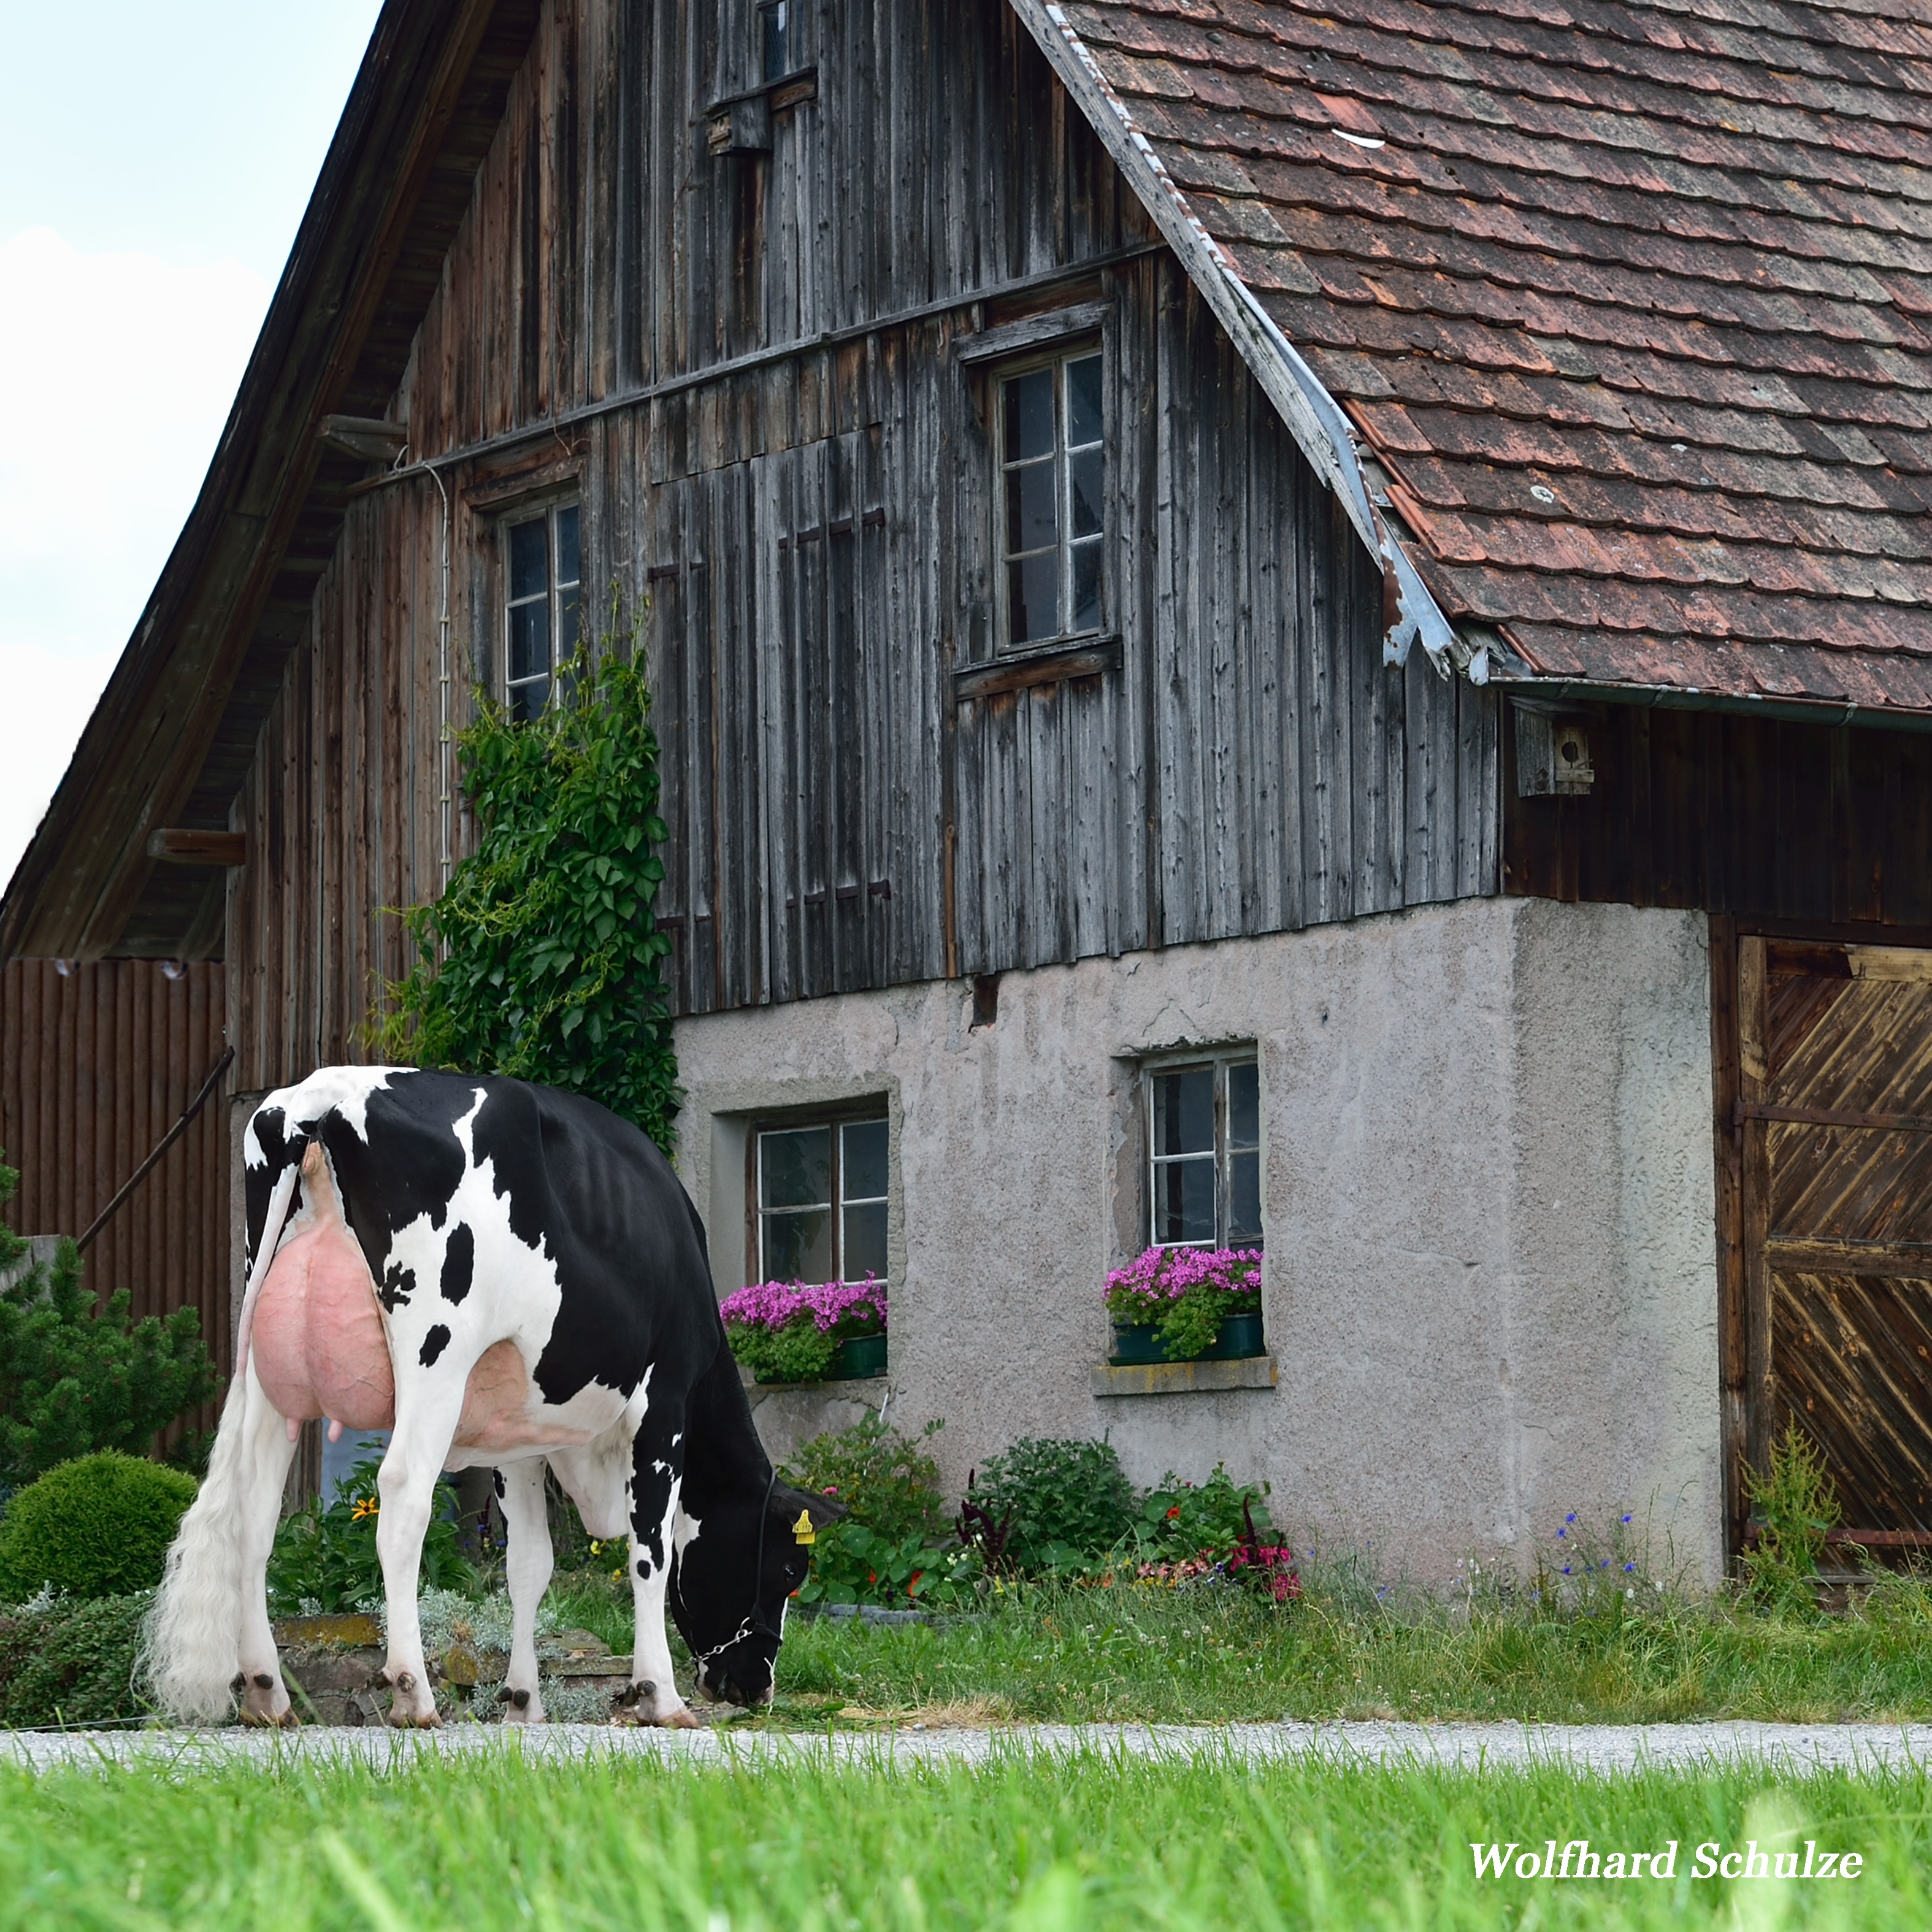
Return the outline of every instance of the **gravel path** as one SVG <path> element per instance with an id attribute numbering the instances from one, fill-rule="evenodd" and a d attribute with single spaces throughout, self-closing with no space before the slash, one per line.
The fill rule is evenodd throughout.
<path id="1" fill-rule="evenodd" d="M 909 1726 L 866 1732 L 679 1732 L 560 1724 L 509 1735 L 496 1726 L 461 1725 L 430 1733 L 311 1727 L 298 1732 L 115 1731 L 44 1733 L 0 1731 L 0 1762 L 36 1769 L 154 1761 L 189 1768 L 237 1762 L 356 1762 L 401 1768 L 427 1754 L 448 1756 L 520 1749 L 526 1757 L 569 1761 L 604 1753 L 695 1765 L 824 1760 L 868 1768 L 985 1762 L 1016 1753 L 1062 1756 L 1084 1753 L 1186 1760 L 1226 1756 L 1247 1763 L 1311 1757 L 1338 1762 L 1513 1768 L 1556 1764 L 1592 1772 L 1619 1774 L 1640 1768 L 1708 1768 L 1742 1762 L 1798 1772 L 1822 1768 L 1867 1769 L 1932 1762 L 1932 1725 L 1802 1724 L 1729 1722 L 1646 1726 L 1416 1724 L 1370 1721 L 1187 1726 L 1114 1725 L 1005 1726 L 992 1730 Z"/>

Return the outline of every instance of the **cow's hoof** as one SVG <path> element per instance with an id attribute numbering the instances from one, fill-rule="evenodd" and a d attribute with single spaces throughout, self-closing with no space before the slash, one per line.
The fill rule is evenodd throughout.
<path id="1" fill-rule="evenodd" d="M 401 1709 L 392 1709 L 387 1720 L 391 1727 L 400 1729 L 437 1730 L 442 1727 L 442 1718 L 433 1708 L 427 1714 L 419 1714 Z"/>
<path id="2" fill-rule="evenodd" d="M 536 1692 L 524 1689 L 512 1690 L 506 1688 L 502 1694 L 503 1705 L 502 1722 L 525 1725 L 544 1724 L 547 1720 L 541 1702 Z"/>
<path id="3" fill-rule="evenodd" d="M 680 1704 L 668 1715 L 658 1720 L 661 1727 L 696 1730 L 704 1728 L 700 1720 L 686 1706 Z"/>
<path id="4" fill-rule="evenodd" d="M 278 1714 L 265 1710 L 244 1708 L 240 1714 L 240 1722 L 244 1727 L 272 1729 L 297 1730 L 301 1727 L 299 1719 L 292 1706 Z"/>

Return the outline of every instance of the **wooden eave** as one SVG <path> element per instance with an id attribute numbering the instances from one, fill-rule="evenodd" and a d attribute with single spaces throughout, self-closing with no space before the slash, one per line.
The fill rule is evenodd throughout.
<path id="1" fill-rule="evenodd" d="M 351 486 L 368 472 L 356 458 L 325 448 L 317 432 L 326 415 L 380 417 L 386 412 L 537 23 L 538 0 L 386 0 L 200 495 L 0 908 L 0 957 L 218 953 L 221 937 L 220 874 L 162 866 L 148 853 L 150 834 L 165 827 L 223 828 L 292 650 L 308 632 L 312 589 L 332 556 Z"/>

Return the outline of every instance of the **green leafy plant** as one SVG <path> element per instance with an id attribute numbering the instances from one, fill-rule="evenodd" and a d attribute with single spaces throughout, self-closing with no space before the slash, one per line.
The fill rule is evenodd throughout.
<path id="1" fill-rule="evenodd" d="M 26 1484 L 46 1470 L 99 1449 L 146 1452 L 160 1430 L 215 1393 L 219 1378 L 200 1336 L 198 1316 L 190 1308 L 134 1322 L 129 1291 L 116 1291 L 102 1308 L 85 1284 L 80 1252 L 72 1240 L 62 1240 L 51 1262 L 26 1266 L 31 1244 L 0 1225 L 0 1275 L 19 1271 L 0 1294 L 0 1486 Z M 18 1187 L 18 1171 L 0 1165 L 0 1204 L 12 1198 Z"/>
<path id="2" fill-rule="evenodd" d="M 811 1574 L 795 1594 L 800 1604 L 864 1604 L 903 1608 L 955 1604 L 971 1595 L 982 1570 L 976 1551 L 958 1544 L 938 1545 L 917 1530 L 896 1538 L 848 1519 L 835 1522 L 818 1532 Z"/>
<path id="3" fill-rule="evenodd" d="M 1808 1610 L 1816 1606 L 1810 1580 L 1816 1576 L 1828 1534 L 1840 1519 L 1838 1499 L 1821 1450 L 1792 1419 L 1784 1435 L 1772 1442 L 1766 1471 L 1746 1470 L 1746 1486 L 1760 1520 L 1757 1540 L 1743 1555 L 1743 1568 L 1750 1590 L 1771 1608 Z"/>
<path id="4" fill-rule="evenodd" d="M 88 1600 L 44 1594 L 30 1604 L 0 1613 L 0 1726 L 91 1726 L 128 1722 L 144 1715 L 146 1708 L 133 1688 L 141 1622 L 153 1600 L 151 1591 Z"/>
<path id="5" fill-rule="evenodd" d="M 166 1551 L 198 1487 L 192 1476 L 154 1462 L 109 1450 L 57 1466 L 14 1495 L 0 1524 L 0 1601 L 19 1602 L 48 1587 L 82 1599 L 124 1595 L 159 1584 Z"/>
<path id="6" fill-rule="evenodd" d="M 1137 1553 L 1160 1558 L 1207 1556 L 1217 1562 L 1226 1558 L 1247 1540 L 1250 1528 L 1265 1533 L 1270 1528 L 1262 1498 L 1268 1489 L 1237 1486 L 1222 1465 L 1218 1463 L 1209 1477 L 1200 1485 L 1182 1480 L 1171 1471 L 1140 1500 L 1131 1537 Z"/>
<path id="7" fill-rule="evenodd" d="M 1112 1446 L 1104 1441 L 1022 1438 L 970 1475 L 961 1524 L 962 1539 L 978 1544 L 988 1562 L 1035 1571 L 1076 1569 L 1114 1546 L 1135 1518 L 1133 1493 Z"/>
<path id="8" fill-rule="evenodd" d="M 937 1462 L 922 1447 L 944 1426 L 935 1419 L 910 1441 L 869 1414 L 850 1428 L 816 1436 L 801 1446 L 782 1473 L 798 1486 L 833 1496 L 848 1508 L 848 1515 L 818 1531 L 810 1578 L 796 1594 L 802 1604 L 908 1605 L 956 1602 L 970 1593 L 982 1568 L 976 1552 L 948 1538 Z"/>
<path id="9" fill-rule="evenodd" d="M 667 1148 L 680 1096 L 660 962 L 670 950 L 652 914 L 664 868 L 655 851 L 668 835 L 658 815 L 658 752 L 636 634 L 620 639 L 614 588 L 610 625 L 596 655 L 582 651 L 559 672 L 554 701 L 536 719 L 519 722 L 479 692 L 478 720 L 458 736 L 465 788 L 479 822 L 478 849 L 457 867 L 440 898 L 403 915 L 419 957 L 410 975 L 388 988 L 393 1010 L 371 1026 L 372 1042 L 386 1057 L 464 1070 L 490 1071 L 585 1094 L 634 1121 Z"/>
<path id="10" fill-rule="evenodd" d="M 944 1426 L 938 1419 L 928 1424 L 917 1438 L 909 1440 L 869 1413 L 852 1427 L 814 1437 L 801 1445 L 782 1471 L 784 1478 L 800 1488 L 834 1496 L 848 1509 L 848 1521 L 891 1539 L 939 1535 L 946 1526 L 937 1462 L 922 1447 Z"/>
<path id="11" fill-rule="evenodd" d="M 350 1612 L 380 1606 L 384 1589 L 376 1536 L 380 1509 L 377 1488 L 380 1458 L 359 1460 L 338 1484 L 335 1497 L 325 1503 L 318 1497 L 280 1523 L 267 1569 L 271 1605 L 280 1614 Z M 423 1540 L 418 1588 L 473 1593 L 475 1574 L 460 1554 L 454 1490 L 439 1483 L 431 1520 Z"/>

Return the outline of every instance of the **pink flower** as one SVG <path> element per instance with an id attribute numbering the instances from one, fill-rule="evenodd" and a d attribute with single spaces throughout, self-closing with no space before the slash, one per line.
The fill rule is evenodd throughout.
<path id="1" fill-rule="evenodd" d="M 864 1282 L 812 1284 L 772 1282 L 751 1285 L 734 1292 L 721 1304 L 720 1313 L 727 1326 L 755 1326 L 781 1329 L 802 1316 L 808 1315 L 821 1332 L 828 1332 L 848 1318 L 869 1312 L 881 1330 L 887 1327 L 887 1296 L 885 1286 L 869 1276 Z"/>

